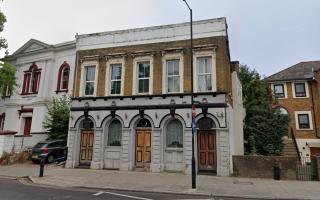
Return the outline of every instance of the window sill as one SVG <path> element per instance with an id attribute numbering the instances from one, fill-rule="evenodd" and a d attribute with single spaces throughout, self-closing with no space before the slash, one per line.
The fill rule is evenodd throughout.
<path id="1" fill-rule="evenodd" d="M 21 93 L 21 96 L 24 97 L 35 97 L 39 94 L 37 93 Z"/>
<path id="2" fill-rule="evenodd" d="M 15 137 L 32 137 L 32 135 L 15 135 Z"/>
<path id="3" fill-rule="evenodd" d="M 295 130 L 300 131 L 313 131 L 315 129 L 311 128 L 298 128 Z"/>
<path id="4" fill-rule="evenodd" d="M 56 94 L 66 92 L 64 93 L 68 93 L 68 89 L 64 89 L 66 90 L 58 90 L 56 92 L 55 90 Z"/>
<path id="5" fill-rule="evenodd" d="M 177 148 L 179 147 L 169 147 L 165 148 L 165 151 L 168 152 L 183 152 L 183 147 Z"/>

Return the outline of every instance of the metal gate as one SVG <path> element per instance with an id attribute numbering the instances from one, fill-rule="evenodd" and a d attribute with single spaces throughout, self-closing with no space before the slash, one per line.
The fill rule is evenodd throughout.
<path id="1" fill-rule="evenodd" d="M 306 181 L 311 181 L 313 179 L 312 174 L 312 167 L 310 157 L 301 157 L 297 159 L 296 170 L 296 172 L 297 180 Z"/>

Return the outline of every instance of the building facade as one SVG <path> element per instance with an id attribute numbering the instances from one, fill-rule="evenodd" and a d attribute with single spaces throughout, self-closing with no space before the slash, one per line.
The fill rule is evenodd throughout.
<path id="1" fill-rule="evenodd" d="M 25 148 L 31 147 L 38 142 L 47 138 L 46 130 L 43 127 L 43 122 L 47 113 L 46 105 L 51 103 L 53 97 L 72 94 L 75 54 L 75 41 L 68 42 L 54 45 L 50 45 L 34 39 L 31 39 L 15 52 L 11 55 L 3 58 L 17 68 L 16 77 L 17 87 L 3 99 L 2 119 L 2 136 L 0 133 L 0 141 L 3 140 L 4 145 L 0 145 L 4 148 L 0 148 L 0 154 L 3 152 L 19 151 Z"/>
<path id="2" fill-rule="evenodd" d="M 222 176 L 228 176 L 232 171 L 232 155 L 243 155 L 243 114 L 241 85 L 238 76 L 238 62 L 230 62 L 226 18 L 220 18 L 194 22 L 194 40 L 193 75 L 190 66 L 190 31 L 189 23 L 89 34 L 76 36 L 76 61 L 75 78 L 70 118 L 68 141 L 68 155 L 66 167 L 71 168 L 83 166 L 98 169 L 141 170 L 154 172 L 171 171 L 191 174 L 192 143 L 191 78 L 194 83 L 193 91 L 196 104 L 196 115 L 195 154 L 198 171 L 212 172 Z"/>
<path id="3" fill-rule="evenodd" d="M 283 70 L 264 79 L 265 82 L 269 83 L 271 89 L 278 104 L 278 109 L 284 114 L 288 114 L 290 117 L 290 129 L 288 134 L 289 140 L 296 139 L 300 156 L 307 157 L 311 155 L 320 155 L 320 100 L 320 87 L 319 83 L 320 79 L 320 61 L 311 61 L 309 62 L 302 62 Z M 292 134 L 294 134 L 294 138 Z"/>

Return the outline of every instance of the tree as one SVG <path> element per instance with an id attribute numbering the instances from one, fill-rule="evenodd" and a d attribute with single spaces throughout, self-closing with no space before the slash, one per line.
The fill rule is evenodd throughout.
<path id="1" fill-rule="evenodd" d="M 10 94 L 12 92 L 16 85 L 16 80 L 15 75 L 16 69 L 8 63 L 6 62 L 1 62 L 0 65 L 0 97 L 2 97 L 6 96 L 7 90 Z M 4 27 L 4 25 L 6 22 L 7 21 L 5 16 L 3 12 L 2 13 L 0 9 L 0 33 L 3 31 Z M 8 45 L 6 39 L 2 37 L 0 37 L 0 50 L 5 49 L 7 49 Z"/>
<path id="2" fill-rule="evenodd" d="M 288 116 L 280 114 L 280 112 L 275 110 L 276 104 L 272 97 L 272 94 L 267 84 L 262 82 L 260 76 L 256 70 L 251 70 L 245 65 L 240 67 L 240 80 L 242 84 L 243 90 L 244 106 L 246 110 L 246 115 L 244 125 L 244 133 L 245 141 L 247 141 L 247 147 L 246 152 L 251 154 L 272 155 L 280 155 L 284 146 L 282 139 L 288 132 L 289 120 Z"/>
<path id="3" fill-rule="evenodd" d="M 10 63 L 4 62 L 5 63 L 0 63 L 0 89 L 1 93 L 0 95 L 3 99 L 7 94 L 7 93 L 11 94 L 11 93 L 16 86 L 17 86 L 16 82 L 16 78 L 15 76 L 16 70 Z"/>
<path id="4" fill-rule="evenodd" d="M 2 32 L 4 28 L 4 24 L 5 24 L 7 20 L 3 12 L 0 9 L 0 32 Z M 7 49 L 8 45 L 6 39 L 2 37 L 0 37 L 0 50 L 3 49 Z"/>
<path id="5" fill-rule="evenodd" d="M 69 97 L 64 96 L 62 97 L 53 97 L 53 99 L 52 104 L 47 105 L 47 114 L 43 123 L 43 127 L 48 130 L 48 139 L 67 139 L 68 131 L 69 118 L 70 108 L 70 102 L 71 102 Z"/>

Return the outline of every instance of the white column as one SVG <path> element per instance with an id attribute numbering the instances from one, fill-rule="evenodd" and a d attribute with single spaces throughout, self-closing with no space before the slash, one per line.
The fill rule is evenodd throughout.
<path id="1" fill-rule="evenodd" d="M 184 129 L 184 143 L 183 147 L 184 155 L 185 168 L 184 173 L 187 174 L 191 174 L 192 166 L 191 167 L 192 153 L 192 130 L 191 128 L 188 128 Z M 198 158 L 197 157 L 196 144 L 196 134 L 195 136 L 195 158 Z M 197 159 L 196 160 L 196 164 L 197 163 Z"/>
<path id="2" fill-rule="evenodd" d="M 130 140 L 130 135 L 131 129 L 129 128 L 123 128 L 122 131 L 122 149 L 120 157 L 120 170 L 124 171 L 128 171 L 132 169 L 132 167 L 130 157 L 130 144 L 134 142 Z"/>
<path id="3" fill-rule="evenodd" d="M 103 160 L 101 159 L 101 155 L 103 151 L 103 146 L 102 137 L 103 129 L 101 128 L 97 128 L 95 129 L 94 130 L 94 140 L 93 153 L 93 157 L 91 163 L 91 169 L 102 169 L 103 165 Z"/>
<path id="4" fill-rule="evenodd" d="M 160 172 L 162 167 L 161 164 L 161 153 L 162 155 L 161 148 L 161 129 L 159 128 L 154 128 L 152 131 L 152 155 L 150 167 L 151 172 Z"/>
<path id="5" fill-rule="evenodd" d="M 217 147 L 217 175 L 220 176 L 229 176 L 230 174 L 230 149 L 229 134 L 229 130 L 225 129 L 223 130 L 217 130 L 217 139 L 216 143 Z"/>
<path id="6" fill-rule="evenodd" d="M 67 160 L 66 163 L 65 168 L 74 168 L 75 166 L 76 158 L 75 160 L 76 152 L 76 145 L 79 145 L 76 142 L 76 137 L 75 139 L 77 129 L 75 128 L 69 128 L 67 144 L 68 148 Z"/>

